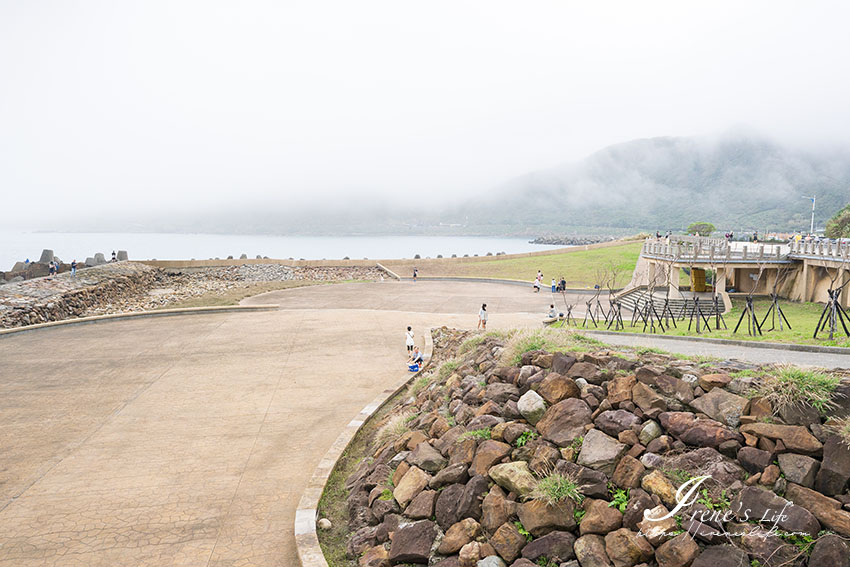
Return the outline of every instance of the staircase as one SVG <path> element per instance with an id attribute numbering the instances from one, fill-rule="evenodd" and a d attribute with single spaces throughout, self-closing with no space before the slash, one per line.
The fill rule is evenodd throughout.
<path id="1" fill-rule="evenodd" d="M 651 298 L 645 285 L 633 288 L 621 291 L 617 296 L 624 310 L 627 310 L 632 313 L 645 308 L 648 301 L 652 301 L 659 315 L 661 315 L 667 292 L 666 288 L 656 288 Z M 689 317 L 694 307 L 693 296 L 695 295 L 699 298 L 699 302 L 702 313 L 707 316 L 713 316 L 715 313 L 712 293 L 679 292 L 672 289 L 669 298 L 669 306 L 674 316 L 678 318 L 684 309 L 685 316 Z M 724 307 L 723 300 L 718 303 L 722 314 Z"/>

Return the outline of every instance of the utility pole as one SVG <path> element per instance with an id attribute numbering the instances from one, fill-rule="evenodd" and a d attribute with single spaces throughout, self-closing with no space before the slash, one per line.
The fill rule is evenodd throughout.
<path id="1" fill-rule="evenodd" d="M 802 197 L 811 200 L 812 206 L 810 232 L 811 235 L 814 235 L 814 218 L 815 212 L 816 196 L 804 196 Z"/>

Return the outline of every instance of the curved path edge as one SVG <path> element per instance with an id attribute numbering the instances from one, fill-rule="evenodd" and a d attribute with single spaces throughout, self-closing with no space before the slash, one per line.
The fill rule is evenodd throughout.
<path id="1" fill-rule="evenodd" d="M 274 304 L 266 305 L 249 305 L 217 306 L 167 309 L 102 315 L 69 319 L 6 329 L 0 329 L 0 337 L 48 328 L 70 325 L 83 324 L 90 324 L 105 321 L 118 320 L 134 318 L 155 317 L 194 314 L 203 314 L 229 312 L 252 312 L 278 310 L 279 306 Z"/>
<path id="2" fill-rule="evenodd" d="M 294 528 L 295 542 L 300 563 L 304 567 L 328 567 L 319 543 L 316 526 L 318 505 L 327 482 L 342 455 L 365 424 L 398 393 L 429 367 L 433 351 L 432 328 L 424 333 L 425 345 L 423 354 L 424 362 L 421 370 L 411 375 L 406 375 L 393 386 L 383 391 L 351 420 L 326 453 L 315 470 L 301 497 L 295 516 Z"/>

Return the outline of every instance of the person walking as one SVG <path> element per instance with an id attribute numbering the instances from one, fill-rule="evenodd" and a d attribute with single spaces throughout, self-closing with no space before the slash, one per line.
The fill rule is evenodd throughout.
<path id="1" fill-rule="evenodd" d="M 414 337 L 414 333 L 411 326 L 408 326 L 405 337 L 406 337 L 406 345 L 408 354 L 412 353 L 415 344 Z"/>
<path id="2" fill-rule="evenodd" d="M 551 291 L 552 293 L 556 293 L 557 284 L 555 279 L 553 277 L 551 280 Z"/>
<path id="3" fill-rule="evenodd" d="M 415 283 L 417 279 L 418 273 L 418 269 L 415 267 L 414 266 L 413 273 L 413 282 Z"/>
<path id="4" fill-rule="evenodd" d="M 71 264 L 71 277 L 75 277 L 76 276 L 77 264 L 76 260 L 74 259 Z"/>
<path id="5" fill-rule="evenodd" d="M 478 329 L 486 330 L 486 326 L 488 318 L 488 313 L 486 309 L 487 305 L 484 303 L 479 311 L 478 318 L 479 318 L 478 323 Z"/>

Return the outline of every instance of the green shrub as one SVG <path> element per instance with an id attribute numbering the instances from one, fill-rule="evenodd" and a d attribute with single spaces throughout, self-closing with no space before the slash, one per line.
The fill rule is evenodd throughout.
<path id="1" fill-rule="evenodd" d="M 519 521 L 515 521 L 514 524 L 520 534 L 526 538 L 527 542 L 532 542 L 533 536 L 524 528 L 523 524 Z"/>
<path id="2" fill-rule="evenodd" d="M 515 441 L 515 446 L 519 448 L 525 446 L 529 441 L 535 439 L 540 435 L 536 431 L 530 430 L 522 433 Z"/>
<path id="3" fill-rule="evenodd" d="M 465 432 L 461 434 L 458 438 L 458 440 L 462 440 L 472 438 L 487 440 L 491 439 L 491 432 L 490 428 L 483 428 Z"/>
<path id="4" fill-rule="evenodd" d="M 625 513 L 626 509 L 628 505 L 629 497 L 629 489 L 617 489 L 612 491 L 611 492 L 612 496 L 612 500 L 609 504 L 609 507 L 613 507 L 618 509 L 621 513 Z"/>

